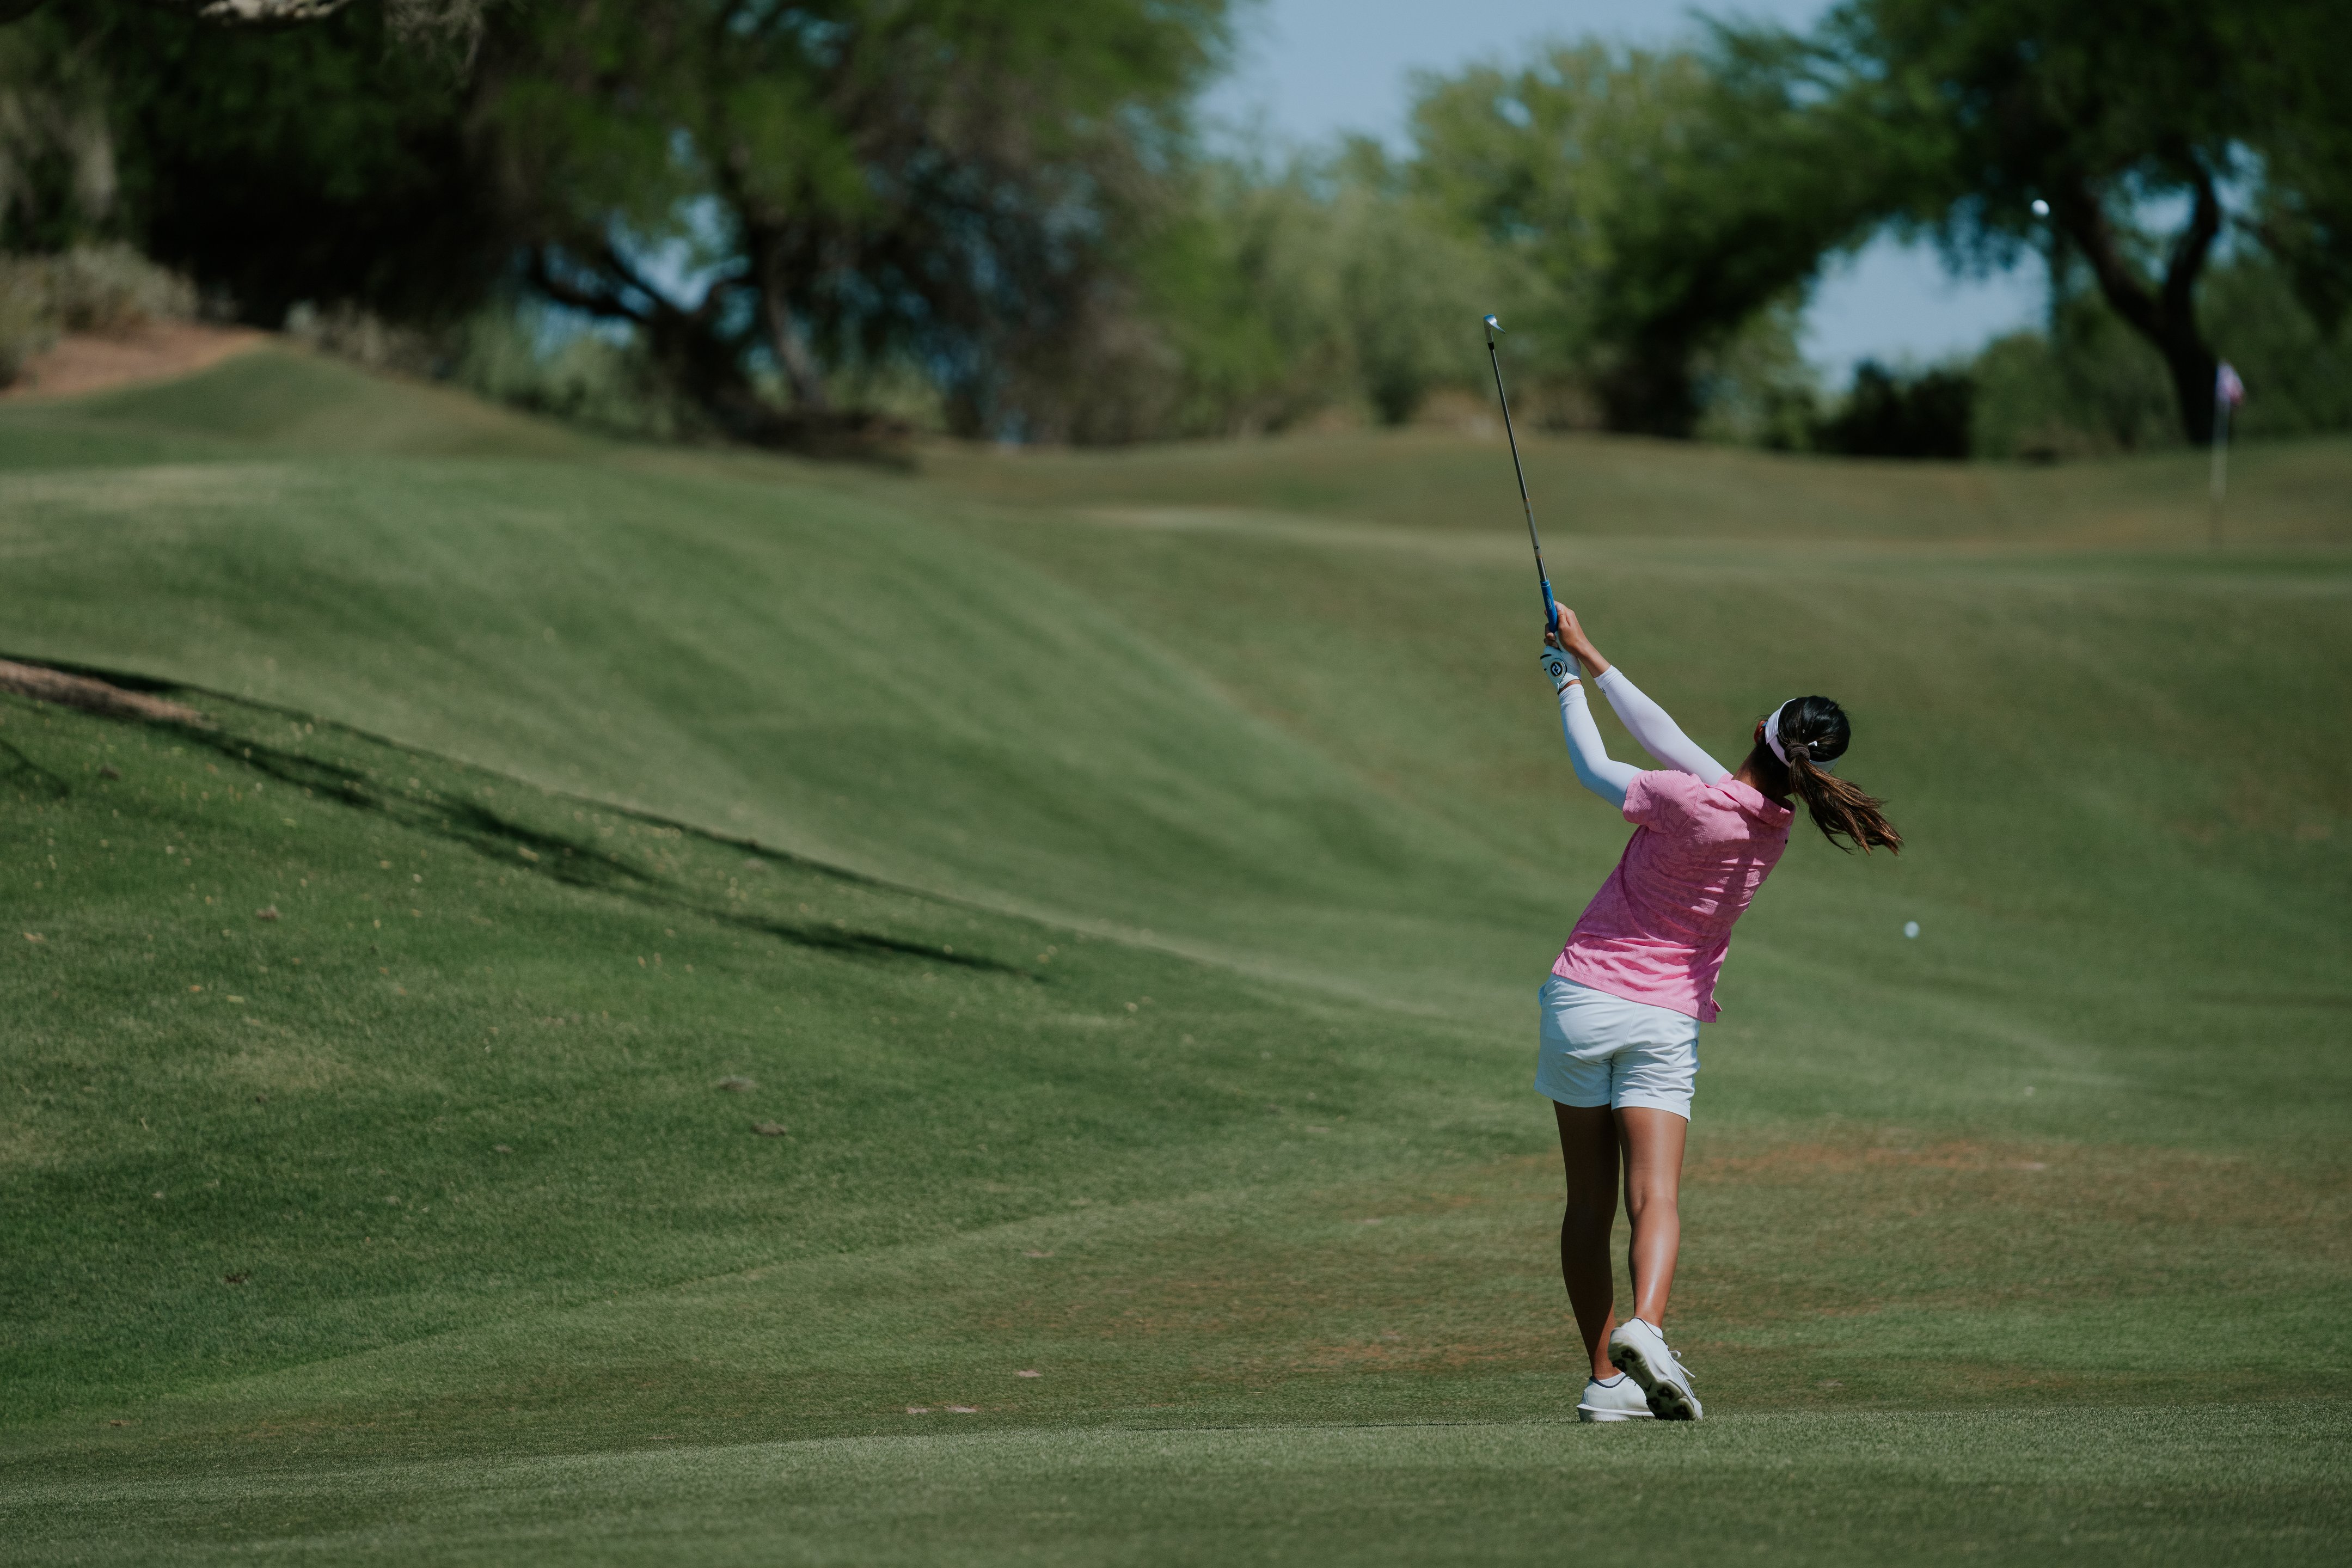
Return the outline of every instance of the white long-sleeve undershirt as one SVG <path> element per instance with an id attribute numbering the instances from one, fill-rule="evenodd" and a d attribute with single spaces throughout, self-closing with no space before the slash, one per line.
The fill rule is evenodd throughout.
<path id="1" fill-rule="evenodd" d="M 1651 756 L 1664 766 L 1696 776 L 1703 783 L 1712 784 L 1726 777 L 1730 772 L 1688 739 L 1668 714 L 1631 682 L 1614 665 L 1598 678 L 1596 682 L 1630 734 Z"/>
<path id="2" fill-rule="evenodd" d="M 1630 785 L 1641 770 L 1609 758 L 1589 707 L 1582 681 L 1570 681 L 1560 689 L 1559 699 L 1565 739 L 1579 783 L 1616 809 L 1622 810 Z"/>
<path id="3" fill-rule="evenodd" d="M 1688 738 L 1664 711 L 1613 667 L 1596 680 L 1630 733 L 1657 762 L 1712 784 L 1729 773 Z M 1571 681 L 1560 689 L 1559 700 L 1566 742 L 1580 784 L 1622 811 L 1631 784 L 1641 769 L 1610 758 L 1593 719 L 1581 681 Z"/>

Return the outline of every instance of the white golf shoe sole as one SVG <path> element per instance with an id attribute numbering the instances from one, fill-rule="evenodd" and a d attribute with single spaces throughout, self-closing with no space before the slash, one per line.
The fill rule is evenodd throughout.
<path id="1" fill-rule="evenodd" d="M 1661 1420 L 1696 1420 L 1701 1418 L 1701 1405 L 1683 1379 L 1675 1376 L 1672 1362 L 1664 1366 L 1654 1365 L 1641 1345 L 1629 1338 L 1622 1340 L 1612 1339 L 1608 1353 L 1612 1363 L 1629 1374 L 1642 1388 L 1653 1415 Z"/>

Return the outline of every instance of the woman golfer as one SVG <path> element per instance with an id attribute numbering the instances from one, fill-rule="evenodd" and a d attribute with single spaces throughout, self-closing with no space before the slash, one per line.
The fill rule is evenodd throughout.
<path id="1" fill-rule="evenodd" d="M 1678 1184 L 1696 1070 L 1698 1026 L 1717 1016 L 1712 994 L 1733 926 L 1785 849 L 1796 795 L 1827 838 L 1900 852 L 1901 838 L 1874 799 L 1829 771 L 1849 746 L 1850 721 L 1834 701 L 1817 696 L 1790 700 L 1756 725 L 1750 750 L 1735 773 L 1716 763 L 1599 653 L 1571 612 L 1562 609 L 1544 651 L 1578 780 L 1636 827 L 1617 866 L 1584 911 L 1543 986 L 1537 1089 L 1554 1101 L 1568 1188 L 1559 1247 L 1563 1279 L 1592 1368 L 1579 1410 L 1583 1420 L 1699 1419 L 1703 1407 L 1663 1332 L 1679 1243 Z M 1591 674 L 1630 733 L 1664 768 L 1647 773 L 1606 756 L 1577 665 Z M 1622 1165 L 1631 1231 L 1633 1316 L 1616 1323 L 1609 1249 Z"/>

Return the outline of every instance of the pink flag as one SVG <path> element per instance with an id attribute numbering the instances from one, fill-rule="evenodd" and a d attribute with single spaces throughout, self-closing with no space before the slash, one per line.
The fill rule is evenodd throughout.
<path id="1" fill-rule="evenodd" d="M 2217 401 L 2225 402 L 2232 407 L 2242 405 L 2245 398 L 2245 387 L 2232 366 L 2226 360 L 2218 365 L 2216 373 L 2215 394 Z"/>

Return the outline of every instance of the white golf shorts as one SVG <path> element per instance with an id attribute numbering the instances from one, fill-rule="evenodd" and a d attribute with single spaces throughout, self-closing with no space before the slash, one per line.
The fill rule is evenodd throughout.
<path id="1" fill-rule="evenodd" d="M 1556 1102 L 1573 1107 L 1652 1108 L 1689 1119 L 1697 1067 L 1697 1020 L 1669 1009 L 1613 996 L 1553 975 L 1541 987 L 1538 1062 L 1533 1088 Z"/>

